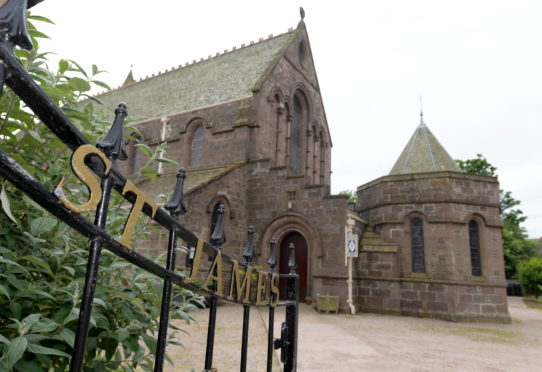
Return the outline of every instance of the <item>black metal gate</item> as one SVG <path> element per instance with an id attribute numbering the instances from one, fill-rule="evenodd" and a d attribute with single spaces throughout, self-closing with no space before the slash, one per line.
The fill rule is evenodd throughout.
<path id="1" fill-rule="evenodd" d="M 269 324 L 267 354 L 267 371 L 272 371 L 273 349 L 281 349 L 281 360 L 284 364 L 284 372 L 296 371 L 299 276 L 295 272 L 296 264 L 293 243 L 290 247 L 289 274 L 279 274 L 274 271 L 276 265 L 275 240 L 270 241 L 269 271 L 260 270 L 252 266 L 254 255 L 253 239 L 254 229 L 249 227 L 246 248 L 243 253 L 244 262 L 240 262 L 221 252 L 224 241 L 223 205 L 219 208 L 217 221 L 209 244 L 204 242 L 180 223 L 180 215 L 186 212 L 183 202 L 183 186 L 186 173 L 181 167 L 172 196 L 163 208 L 158 207 L 118 171 L 116 162 L 124 157 L 122 130 L 128 107 L 121 103 L 115 111 L 115 118 L 108 135 L 94 146 L 86 139 L 36 83 L 14 56 L 15 45 L 29 50 L 33 47 L 26 31 L 26 10 L 43 0 L 8 0 L 0 9 L 0 90 L 6 83 L 57 137 L 72 151 L 72 169 L 90 191 L 88 203 L 76 206 L 62 195 L 62 182 L 52 191 L 48 189 L 26 171 L 4 151 L 0 150 L 0 175 L 52 214 L 91 240 L 88 262 L 70 371 L 81 371 L 102 247 L 147 271 L 162 278 L 164 283 L 154 371 L 162 371 L 167 335 L 172 288 L 174 284 L 205 294 L 209 299 L 210 310 L 204 371 L 218 371 L 213 362 L 214 337 L 218 298 L 243 306 L 243 323 L 240 371 L 246 371 L 250 307 L 264 306 L 269 308 Z M 142 212 L 169 231 L 169 240 L 165 267 L 146 258 L 130 248 L 133 226 Z M 107 231 L 106 220 L 110 196 L 113 190 L 121 194 L 133 207 L 120 238 L 114 239 Z M 176 245 L 179 238 L 192 247 L 189 275 L 176 270 Z M 280 337 L 276 339 L 273 334 L 275 306 L 286 306 L 286 314 Z M 204 254 L 212 263 L 204 283 L 198 286 L 196 279 Z M 230 288 L 228 296 L 224 293 L 222 263 L 231 265 Z M 278 286 L 280 277 L 287 278 L 286 299 L 280 299 Z M 95 209 L 95 220 L 92 224 L 80 213 Z M 253 277 L 257 278 L 256 291 L 250 289 Z M 94 175 L 98 176 L 100 183 L 95 180 Z"/>

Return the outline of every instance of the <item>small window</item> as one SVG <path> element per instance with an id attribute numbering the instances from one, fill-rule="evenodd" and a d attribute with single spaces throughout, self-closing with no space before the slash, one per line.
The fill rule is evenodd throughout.
<path id="1" fill-rule="evenodd" d="M 300 100 L 296 94 L 293 101 L 293 116 L 291 124 L 289 136 L 290 136 L 290 157 L 289 164 L 292 169 L 295 173 L 301 173 L 302 167 L 302 144 L 303 122 L 303 107 Z"/>
<path id="2" fill-rule="evenodd" d="M 191 160 L 190 162 L 191 166 L 197 166 L 201 165 L 203 156 L 204 134 L 204 129 L 203 125 L 199 125 L 195 130 L 192 135 L 191 150 Z"/>
<path id="3" fill-rule="evenodd" d="M 472 219 L 469 223 L 469 232 L 470 252 L 471 258 L 472 276 L 482 276 L 481 260 L 479 238 L 478 223 Z"/>
<path id="4" fill-rule="evenodd" d="M 300 64 L 304 69 L 306 66 L 306 61 L 307 57 L 306 46 L 304 41 L 301 41 L 299 44 L 298 51 Z"/>
<path id="5" fill-rule="evenodd" d="M 140 139 L 136 139 L 132 144 L 133 148 L 132 151 L 132 155 L 130 167 L 130 174 L 134 174 L 138 173 L 142 166 L 142 160 L 143 154 L 139 146 L 135 146 L 138 144 L 142 144 L 144 142 Z"/>
<path id="6" fill-rule="evenodd" d="M 412 272 L 419 273 L 425 273 L 424 247 L 423 221 L 419 218 L 415 218 L 411 220 L 411 238 L 412 260 Z"/>

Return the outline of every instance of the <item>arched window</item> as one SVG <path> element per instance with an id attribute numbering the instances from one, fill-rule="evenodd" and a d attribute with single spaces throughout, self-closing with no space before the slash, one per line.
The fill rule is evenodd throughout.
<path id="1" fill-rule="evenodd" d="M 472 219 L 469 223 L 469 233 L 470 251 L 471 259 L 472 275 L 477 276 L 482 276 L 481 260 L 479 238 L 478 223 Z"/>
<path id="2" fill-rule="evenodd" d="M 201 165 L 203 156 L 204 134 L 204 129 L 203 125 L 199 125 L 194 131 L 192 136 L 190 166 L 196 166 Z"/>
<path id="3" fill-rule="evenodd" d="M 413 218 L 411 221 L 411 239 L 412 261 L 412 272 L 421 273 L 425 272 L 424 246 L 423 221 L 419 218 Z"/>
<path id="4" fill-rule="evenodd" d="M 289 136 L 290 137 L 289 144 L 290 147 L 289 152 L 289 165 L 295 173 L 302 173 L 302 137 L 303 129 L 304 113 L 303 106 L 298 96 L 295 94 L 293 102 L 293 115 L 290 127 L 290 131 Z"/>

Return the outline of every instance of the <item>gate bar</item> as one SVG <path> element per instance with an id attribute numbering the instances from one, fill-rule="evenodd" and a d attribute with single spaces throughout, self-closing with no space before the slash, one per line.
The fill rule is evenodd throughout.
<path id="1" fill-rule="evenodd" d="M 100 238 L 94 237 L 92 241 L 87 264 L 87 269 L 85 275 L 85 280 L 74 345 L 74 353 L 70 363 L 70 372 L 78 372 L 82 370 L 90 320 L 100 260 L 102 243 Z M 126 154 L 124 150 L 123 128 L 124 120 L 127 115 L 127 107 L 122 103 L 115 109 L 115 119 L 106 137 L 99 142 L 97 146 L 113 164 L 116 164 L 117 159 L 126 160 Z M 100 228 L 105 229 L 109 204 L 113 182 L 112 178 L 108 175 L 101 179 L 102 197 L 96 211 L 94 224 Z"/>
<path id="2" fill-rule="evenodd" d="M 271 306 L 267 309 L 269 310 L 268 327 L 268 339 L 267 362 L 267 372 L 272 372 L 273 357 L 274 347 L 274 313 L 275 307 Z M 270 242 L 270 250 L 268 263 L 270 267 L 270 275 L 272 276 L 277 262 L 275 250 L 276 240 L 275 238 L 272 238 Z M 275 294 L 271 293 L 271 302 L 275 301 L 274 295 Z"/>
<path id="3" fill-rule="evenodd" d="M 298 315 L 299 277 L 294 270 L 297 266 L 295 258 L 295 247 L 292 242 L 289 247 L 290 251 L 288 266 L 290 270 L 290 274 L 295 276 L 287 278 L 287 299 L 294 302 L 286 307 L 286 325 L 288 329 L 287 338 L 288 338 L 286 348 L 286 359 L 284 365 L 284 372 L 295 372 L 297 365 L 297 335 Z"/>
<path id="4" fill-rule="evenodd" d="M 249 333 L 249 325 L 250 309 L 250 305 L 243 305 L 243 321 L 242 338 L 241 355 L 240 372 L 246 372 L 247 357 L 247 353 Z M 248 269 L 252 264 L 252 260 L 255 256 L 254 246 L 253 242 L 254 228 L 251 224 L 248 229 L 248 233 L 247 244 L 245 251 L 243 253 L 243 257 L 245 258 L 246 266 L 245 276 L 251 274 Z"/>
<path id="5" fill-rule="evenodd" d="M 160 319 L 154 370 L 156 372 L 162 372 L 163 369 L 169 319 L 169 311 L 171 302 L 172 286 L 171 278 L 167 277 L 164 280 L 161 308 L 160 315 Z M 175 220 L 179 221 L 179 215 L 185 213 L 186 209 L 183 202 L 183 195 L 184 181 L 186 177 L 186 169 L 180 168 L 177 174 L 177 181 L 173 192 L 170 198 L 164 207 Z M 174 271 L 175 265 L 177 234 L 176 229 L 171 228 L 169 235 L 166 266 L 168 270 Z"/>
<path id="6" fill-rule="evenodd" d="M 206 349 L 205 360 L 205 372 L 212 372 L 216 370 L 212 366 L 214 347 L 214 342 L 216 322 L 217 302 L 217 296 L 211 296 L 209 303 L 209 318 Z M 210 240 L 213 247 L 219 251 L 222 251 L 222 244 L 226 243 L 226 238 L 224 230 L 224 217 L 225 209 L 224 204 L 220 204 L 217 211 L 217 220 Z M 213 284 L 210 291 L 213 292 L 215 288 L 215 284 Z M 214 275 L 216 275 L 215 271 Z"/>

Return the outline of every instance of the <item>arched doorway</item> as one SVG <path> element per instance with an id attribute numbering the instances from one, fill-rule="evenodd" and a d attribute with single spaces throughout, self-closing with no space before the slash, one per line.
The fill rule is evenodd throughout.
<path id="1" fill-rule="evenodd" d="M 300 279 L 299 286 L 299 301 L 304 301 L 307 294 L 307 282 L 308 260 L 308 256 L 307 243 L 304 237 L 299 232 L 289 232 L 282 240 L 280 247 L 280 251 L 279 272 L 282 274 L 287 274 L 290 270 L 288 266 L 289 256 L 290 252 L 289 247 L 292 242 L 295 247 L 295 256 L 297 267 L 295 270 Z M 286 280 L 281 278 L 280 285 L 281 298 L 286 298 Z"/>

